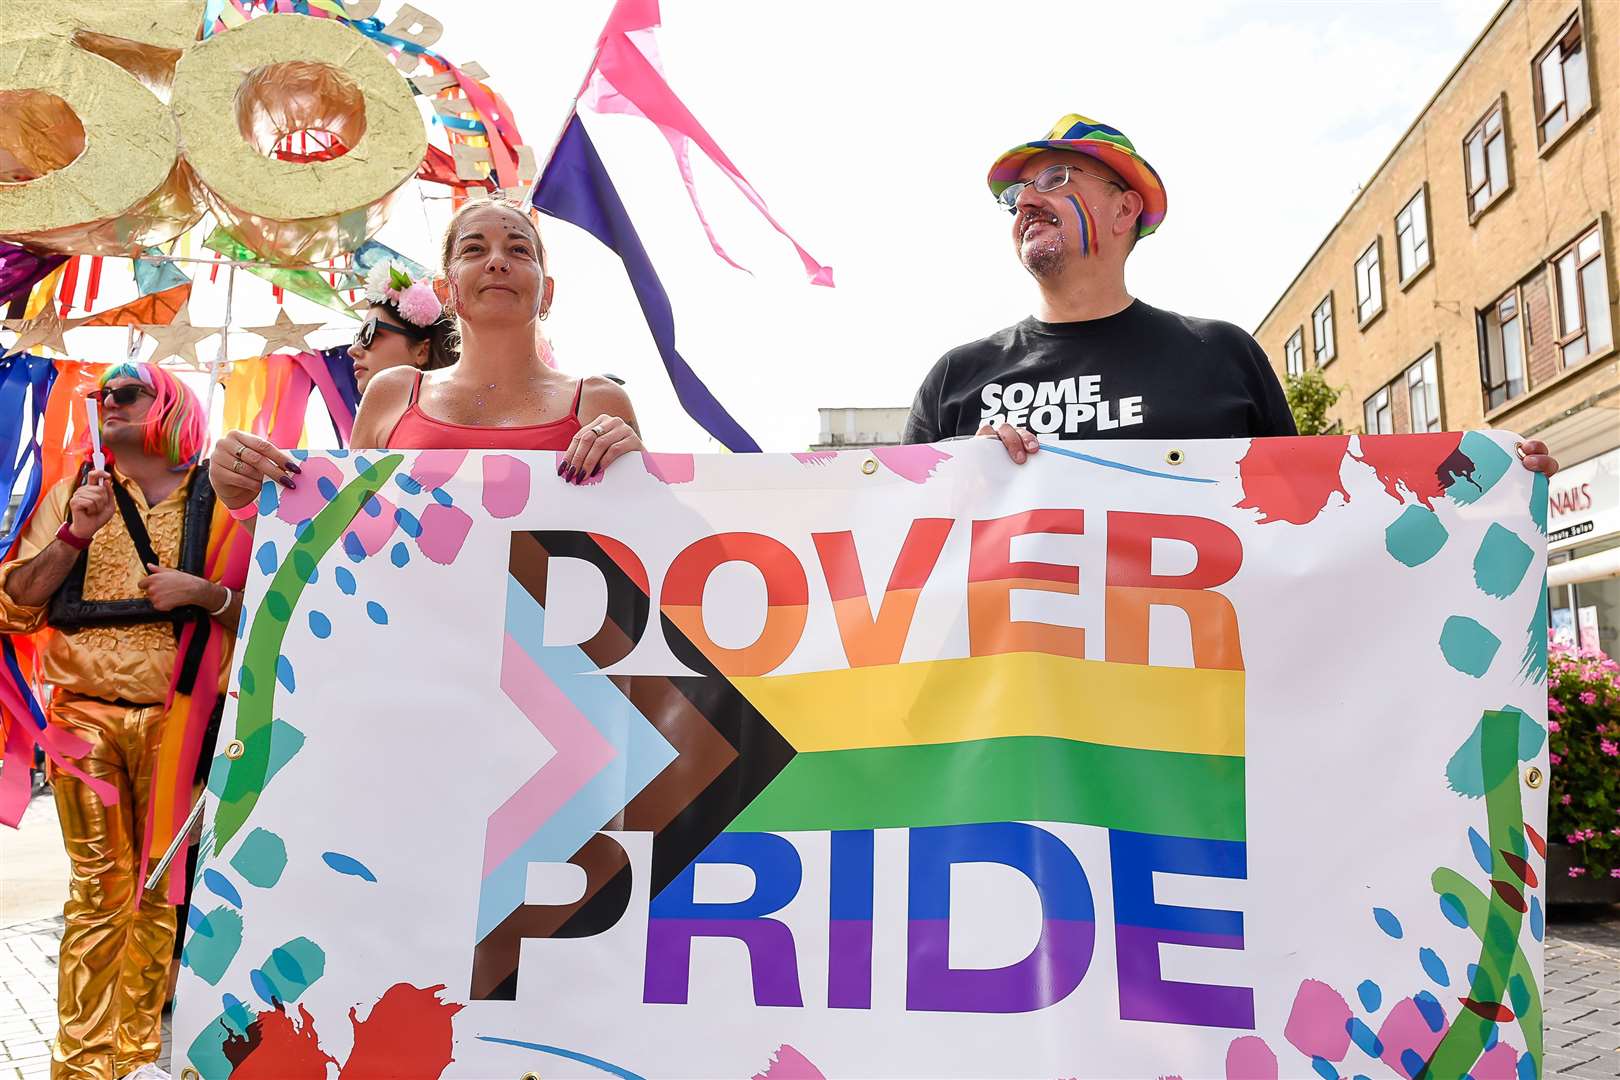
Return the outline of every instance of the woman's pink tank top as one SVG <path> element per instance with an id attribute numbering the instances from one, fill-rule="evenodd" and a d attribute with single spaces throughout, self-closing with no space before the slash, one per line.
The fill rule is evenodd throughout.
<path id="1" fill-rule="evenodd" d="M 411 393 L 409 405 L 386 440 L 386 449 L 470 449 L 565 450 L 581 427 L 578 412 L 583 390 L 583 379 L 578 382 L 570 414 L 561 419 L 543 424 L 503 427 L 488 427 L 457 424 L 434 419 L 423 412 L 418 403 L 422 373 L 418 371 Z"/>

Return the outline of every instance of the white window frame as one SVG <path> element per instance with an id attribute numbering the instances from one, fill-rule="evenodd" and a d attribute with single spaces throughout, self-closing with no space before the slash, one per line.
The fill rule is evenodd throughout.
<path id="1" fill-rule="evenodd" d="M 1607 256 L 1600 223 L 1586 230 L 1573 242 L 1557 253 L 1549 262 L 1560 369 L 1580 366 L 1594 357 L 1606 354 L 1614 348 L 1614 331 L 1611 308 L 1612 298 L 1607 295 L 1609 276 Z M 1595 325 L 1586 290 L 1586 268 L 1595 263 L 1602 265 L 1597 277 L 1605 295 L 1598 311 L 1606 322 L 1602 339 L 1594 348 L 1591 331 Z M 1566 321 L 1566 264 L 1571 267 L 1575 293 L 1573 300 L 1579 323 L 1572 328 Z M 1565 350 L 1580 341 L 1585 342 L 1580 356 L 1570 359 Z"/>
<path id="2" fill-rule="evenodd" d="M 1285 370 L 1287 375 L 1296 377 L 1303 374 L 1305 365 L 1304 360 L 1304 338 L 1303 327 L 1299 327 L 1287 340 L 1285 347 Z"/>
<path id="3" fill-rule="evenodd" d="M 1384 310 L 1384 302 L 1381 261 L 1381 237 L 1376 237 L 1355 262 L 1355 272 L 1358 326 L 1363 329 Z"/>
<path id="4" fill-rule="evenodd" d="M 1312 333 L 1313 359 L 1318 367 L 1324 366 L 1336 357 L 1336 344 L 1334 332 L 1333 295 L 1331 290 L 1312 312 Z"/>
<path id="5" fill-rule="evenodd" d="M 1521 288 L 1516 285 L 1501 295 L 1479 314 L 1481 339 L 1480 370 L 1483 405 L 1487 416 L 1521 399 L 1529 390 L 1529 347 L 1527 331 L 1528 325 Z M 1519 370 L 1517 394 L 1512 391 L 1513 377 L 1508 364 L 1507 334 L 1502 330 L 1501 311 L 1511 300 L 1514 312 L 1509 320 L 1513 325 L 1512 333 L 1517 343 Z M 1490 336 L 1493 332 L 1500 336 L 1497 346 L 1502 355 L 1502 384 L 1490 383 Z M 1503 399 L 1493 404 L 1491 398 L 1499 384 Z"/>
<path id="6" fill-rule="evenodd" d="M 1468 216 L 1471 224 L 1475 222 L 1512 188 L 1511 160 L 1507 150 L 1507 129 L 1506 98 L 1503 94 L 1491 107 L 1463 140 L 1463 153 Z M 1469 148 L 1477 141 L 1479 146 L 1481 176 L 1476 176 Z M 1492 167 L 1492 148 L 1501 143 L 1501 176 Z"/>
<path id="7" fill-rule="evenodd" d="M 1432 348 L 1407 369 L 1404 378 L 1405 390 L 1408 396 L 1409 430 L 1414 433 L 1436 432 L 1443 429 L 1442 395 L 1438 372 L 1438 348 Z M 1421 392 L 1423 400 L 1424 425 L 1419 427 L 1417 399 Z"/>
<path id="8" fill-rule="evenodd" d="M 1427 188 L 1424 184 L 1412 197 L 1396 216 L 1395 222 L 1399 283 L 1402 288 L 1408 285 L 1433 263 L 1428 215 Z M 1408 245 L 1410 249 L 1413 264 L 1409 269 L 1407 263 Z M 1414 238 L 1409 245 L 1403 243 L 1403 237 L 1411 234 Z M 1403 217 L 1407 221 L 1406 228 L 1401 227 Z"/>
<path id="9" fill-rule="evenodd" d="M 1531 61 L 1531 76 L 1538 148 L 1544 152 L 1561 141 L 1592 108 L 1590 57 L 1584 32 L 1584 22 L 1578 9 Z M 1552 103 L 1548 92 L 1549 72 L 1547 62 L 1557 57 L 1557 101 Z M 1570 77 L 1572 65 L 1578 65 L 1586 84 L 1571 94 Z M 1548 135 L 1548 127 L 1556 117 L 1559 127 Z M 1577 103 L 1576 109 L 1570 107 L 1572 101 Z"/>
<path id="10" fill-rule="evenodd" d="M 1369 435 L 1392 434 L 1394 430 L 1392 397 L 1390 385 L 1385 385 L 1364 401 L 1364 417 L 1365 433 Z M 1388 423 L 1387 431 L 1382 424 L 1386 419 Z"/>

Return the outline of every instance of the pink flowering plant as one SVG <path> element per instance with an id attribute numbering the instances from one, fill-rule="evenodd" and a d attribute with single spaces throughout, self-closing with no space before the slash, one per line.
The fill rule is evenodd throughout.
<path id="1" fill-rule="evenodd" d="M 1620 877 L 1620 665 L 1595 649 L 1572 650 L 1554 645 L 1550 650 L 1548 677 L 1548 723 L 1551 772 L 1550 839 L 1564 841 L 1573 850 L 1571 876 Z"/>

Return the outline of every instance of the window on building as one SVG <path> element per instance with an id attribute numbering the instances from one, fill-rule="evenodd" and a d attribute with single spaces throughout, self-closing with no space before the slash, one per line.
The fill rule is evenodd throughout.
<path id="1" fill-rule="evenodd" d="M 1519 293 L 1515 287 L 1479 315 L 1482 383 L 1486 410 L 1490 411 L 1521 395 L 1526 390 L 1524 320 L 1522 316 Z"/>
<path id="2" fill-rule="evenodd" d="M 1383 306 L 1379 240 L 1375 239 L 1355 263 L 1355 271 L 1358 323 L 1364 325 L 1381 311 Z"/>
<path id="3" fill-rule="evenodd" d="M 1468 202 L 1470 221 L 1478 217 L 1498 196 L 1507 190 L 1509 182 L 1503 103 L 1499 100 L 1465 139 L 1465 170 L 1468 187 Z"/>
<path id="4" fill-rule="evenodd" d="M 1591 103 L 1588 70 L 1580 17 L 1577 13 L 1535 60 L 1533 74 L 1538 121 L 1537 125 L 1538 145 L 1545 146 L 1556 138 L 1589 109 Z"/>
<path id="5" fill-rule="evenodd" d="M 1289 338 L 1285 346 L 1285 366 L 1287 374 L 1291 376 L 1299 376 L 1304 372 L 1303 328 L 1299 328 Z"/>
<path id="6" fill-rule="evenodd" d="M 1313 336 L 1313 349 L 1315 362 L 1320 366 L 1332 360 L 1336 354 L 1334 336 L 1332 295 L 1330 292 L 1314 311 L 1312 316 Z"/>
<path id="7" fill-rule="evenodd" d="M 1407 370 L 1405 377 L 1409 406 L 1410 428 L 1411 432 L 1432 432 L 1441 430 L 1440 392 L 1435 351 L 1431 350 Z"/>
<path id="8" fill-rule="evenodd" d="M 1390 434 L 1394 432 L 1393 412 L 1391 401 L 1390 387 L 1386 386 L 1381 388 L 1364 403 L 1365 433 L 1370 435 L 1383 434 Z"/>
<path id="9" fill-rule="evenodd" d="M 1613 343 L 1606 268 L 1599 229 L 1595 227 L 1553 260 L 1560 331 L 1559 344 L 1562 363 L 1566 367 L 1576 364 L 1595 354 L 1607 351 Z"/>
<path id="10" fill-rule="evenodd" d="M 1425 191 L 1420 189 L 1399 213 L 1396 218 L 1396 229 L 1400 280 L 1404 284 L 1429 265 L 1430 259 L 1426 197 Z"/>

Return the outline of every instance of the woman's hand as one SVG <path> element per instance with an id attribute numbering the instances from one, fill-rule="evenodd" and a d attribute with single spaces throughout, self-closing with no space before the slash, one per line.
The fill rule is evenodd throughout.
<path id="1" fill-rule="evenodd" d="M 1560 468 L 1558 461 L 1550 455 L 1549 449 L 1544 442 L 1531 440 L 1518 443 L 1517 447 L 1522 464 L 1531 471 L 1542 473 L 1549 477 L 1555 474 Z"/>
<path id="2" fill-rule="evenodd" d="M 571 442 L 559 465 L 558 474 L 570 483 L 579 484 L 596 477 L 610 464 L 627 453 L 645 449 L 636 431 L 622 418 L 608 414 L 603 414 L 590 424 L 582 427 Z"/>
<path id="3" fill-rule="evenodd" d="M 264 481 L 277 482 L 289 490 L 295 487 L 292 476 L 302 471 L 300 466 L 289 456 L 258 436 L 238 430 L 230 432 L 217 442 L 210 458 L 210 480 L 217 496 L 230 509 L 238 509 L 257 499 Z"/>
<path id="4" fill-rule="evenodd" d="M 200 577 L 175 569 L 148 564 L 148 575 L 138 583 L 156 610 L 165 612 L 188 606 L 195 606 L 210 611 L 221 606 L 224 587 Z"/>

